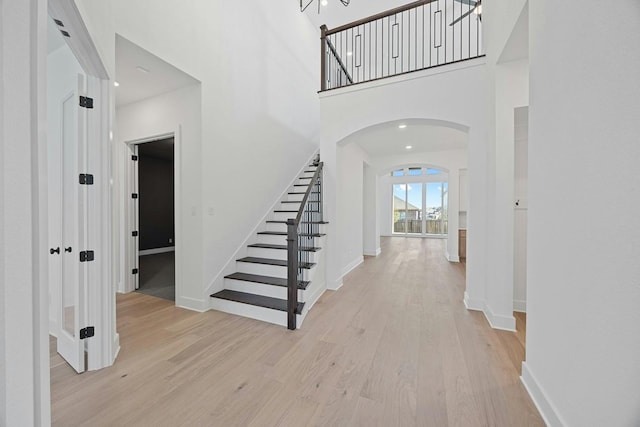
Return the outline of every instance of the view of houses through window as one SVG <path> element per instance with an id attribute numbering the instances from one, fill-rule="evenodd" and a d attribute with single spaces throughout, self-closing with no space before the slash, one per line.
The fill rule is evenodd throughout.
<path id="1" fill-rule="evenodd" d="M 393 230 L 393 234 L 422 235 L 435 235 L 442 236 L 448 234 L 448 184 L 446 174 L 438 169 L 430 168 L 412 167 L 408 168 L 395 170 L 390 173 L 393 178 Z"/>

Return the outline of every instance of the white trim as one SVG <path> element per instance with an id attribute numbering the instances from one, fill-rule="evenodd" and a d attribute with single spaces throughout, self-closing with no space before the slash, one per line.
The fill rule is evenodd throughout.
<path id="1" fill-rule="evenodd" d="M 369 256 L 376 257 L 380 255 L 381 253 L 381 249 L 382 248 L 378 247 L 375 252 L 371 251 L 369 251 L 365 250 L 364 253 L 365 256 Z"/>
<path id="2" fill-rule="evenodd" d="M 170 247 L 156 248 L 144 250 L 139 250 L 138 255 L 141 256 L 158 254 L 171 252 L 175 252 L 175 245 Z"/>
<path id="3" fill-rule="evenodd" d="M 447 250 L 446 257 L 446 259 L 450 262 L 456 262 L 456 263 L 460 262 L 460 258 L 457 256 L 451 256 Z"/>
<path id="4" fill-rule="evenodd" d="M 345 267 L 343 271 L 344 271 L 341 277 L 343 278 L 346 276 L 357 267 L 364 262 L 364 256 L 360 255 L 362 256 L 359 256 L 351 262 Z"/>
<path id="5" fill-rule="evenodd" d="M 322 92 L 319 92 L 320 99 L 336 96 L 348 93 L 355 92 L 388 85 L 396 84 L 401 82 L 424 78 L 428 78 L 434 75 L 452 72 L 468 68 L 482 66 L 486 64 L 486 57 L 480 57 L 469 60 L 450 64 L 444 64 L 440 66 L 401 75 L 388 77 L 388 78 L 345 87 Z"/>
<path id="6" fill-rule="evenodd" d="M 125 141 L 124 144 L 131 149 L 135 149 L 136 155 L 138 145 L 157 141 L 173 137 L 174 143 L 174 232 L 174 247 L 161 248 L 139 251 L 139 244 L 135 246 L 133 257 L 134 261 L 133 268 L 139 268 L 138 262 L 140 256 L 175 251 L 175 290 L 176 306 L 180 306 L 177 301 L 186 299 L 181 297 L 183 293 L 183 272 L 181 255 L 183 250 L 181 204 L 182 206 L 182 173 L 183 169 L 181 152 L 182 144 L 182 125 L 178 124 L 173 131 L 159 133 L 151 136 Z M 139 230 L 139 223 L 131 224 L 131 212 L 132 206 L 125 202 L 130 200 L 128 196 L 133 184 L 137 185 L 138 179 L 125 171 L 124 193 L 121 197 L 125 199 L 123 228 L 124 243 L 129 238 L 132 230 Z M 124 293 L 135 291 L 135 281 L 138 277 L 133 275 L 127 281 L 128 261 L 122 267 L 125 277 L 125 287 L 119 290 Z M 125 166 L 130 160 L 131 150 L 124 150 L 125 160 Z M 187 303 L 183 308 L 200 307 L 200 303 Z M 137 214 L 134 222 L 139 222 Z M 203 311 L 198 308 L 193 309 L 197 311 Z M 139 191 L 136 187 L 135 192 Z"/>
<path id="7" fill-rule="evenodd" d="M 483 312 L 487 320 L 492 328 L 495 329 L 516 332 L 516 324 L 514 315 L 508 316 L 496 315 L 491 308 L 485 302 Z"/>
<path id="8" fill-rule="evenodd" d="M 333 286 L 326 285 L 328 290 L 336 291 L 340 289 L 343 285 L 343 282 L 342 277 L 336 280 L 335 281 Z"/>
<path id="9" fill-rule="evenodd" d="M 243 241 L 236 250 L 229 258 L 222 269 L 218 272 L 207 288 L 205 295 L 210 295 L 224 289 L 224 276 L 234 273 L 236 270 L 236 260 L 243 257 L 247 253 L 247 249 L 248 244 L 256 239 L 256 235 L 264 226 L 265 222 L 273 216 L 276 209 L 286 197 L 291 188 L 299 179 L 319 152 L 317 149 L 309 158 L 283 191 L 276 199 L 269 208 L 265 214 L 257 223 L 253 229 L 248 233 Z"/>
<path id="10" fill-rule="evenodd" d="M 119 353 L 120 349 L 119 337 L 119 333 L 116 333 L 113 341 L 112 348 L 112 358 L 111 356 L 112 363 L 114 363 Z"/>
<path id="11" fill-rule="evenodd" d="M 467 291 L 465 291 L 463 301 L 465 306 L 468 310 L 477 311 L 483 311 L 484 307 L 484 301 L 480 300 L 475 300 L 471 299 Z"/>
<path id="12" fill-rule="evenodd" d="M 209 304 L 205 301 L 193 298 L 183 296 L 179 298 L 176 294 L 176 307 L 187 309 L 193 311 L 200 312 L 204 312 L 209 310 L 210 308 Z"/>
<path id="13" fill-rule="evenodd" d="M 513 303 L 513 310 L 516 312 L 526 313 L 526 300 L 514 300 Z"/>
<path id="14" fill-rule="evenodd" d="M 552 427 L 562 427 L 566 425 L 562 420 L 557 410 L 547 396 L 542 387 L 533 374 L 529 366 L 526 362 L 522 362 L 522 376 L 520 377 L 521 381 L 526 389 L 547 426 Z"/>

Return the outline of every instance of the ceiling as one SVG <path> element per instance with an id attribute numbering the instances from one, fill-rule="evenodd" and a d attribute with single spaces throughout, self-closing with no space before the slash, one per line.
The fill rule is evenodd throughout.
<path id="1" fill-rule="evenodd" d="M 116 35 L 116 81 L 120 84 L 116 89 L 116 107 L 136 102 L 176 90 L 191 85 L 199 83 L 197 80 L 175 67 L 137 45 L 118 35 Z M 141 70 L 137 67 L 140 67 L 147 72 Z"/>
<path id="2" fill-rule="evenodd" d="M 305 12 L 313 24 L 318 28 L 324 24 L 330 29 L 345 24 L 391 9 L 407 4 L 410 1 L 404 0 L 352 0 L 349 6 L 345 7 L 339 0 L 328 0 L 327 6 L 320 6 L 320 14 L 318 14 L 318 0 L 314 0 Z"/>
<path id="3" fill-rule="evenodd" d="M 422 120 L 405 120 L 373 126 L 358 132 L 347 138 L 344 143 L 356 143 L 372 158 L 377 158 L 410 153 L 419 153 L 467 149 L 468 134 L 462 130 L 438 125 Z M 400 124 L 407 125 L 404 129 L 398 128 Z M 412 146 L 411 150 L 407 150 L 405 146 Z"/>

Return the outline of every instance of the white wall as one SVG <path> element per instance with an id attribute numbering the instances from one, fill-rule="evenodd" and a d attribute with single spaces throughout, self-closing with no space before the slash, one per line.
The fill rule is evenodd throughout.
<path id="1" fill-rule="evenodd" d="M 213 2 L 201 0 L 186 3 L 178 0 L 159 2 L 151 0 L 136 1 L 116 0 L 107 2 L 77 2 L 111 75 L 115 69 L 115 33 L 119 34 L 202 82 L 202 147 L 199 167 L 202 189 L 193 220 L 201 223 L 202 232 L 199 244 L 201 271 L 193 274 L 199 275 L 200 301 L 209 300 L 204 292 L 257 223 L 318 146 L 319 130 L 319 109 L 316 92 L 319 85 L 318 33 L 294 4 L 277 2 Z M 196 300 L 192 308 L 202 308 Z"/>
<path id="2" fill-rule="evenodd" d="M 458 252 L 459 182 L 459 170 L 467 167 L 468 150 L 451 150 L 434 152 L 414 153 L 373 159 L 372 162 L 375 166 L 380 176 L 379 200 L 380 231 L 383 236 L 392 236 L 392 180 L 389 174 L 390 170 L 399 167 L 414 165 L 419 166 L 428 165 L 432 167 L 438 167 L 448 172 L 445 179 L 448 183 L 449 199 L 448 209 L 449 213 L 449 234 L 447 238 L 447 258 L 451 261 L 459 261 Z M 418 182 L 424 177 L 403 177 L 403 180 L 408 182 L 413 181 Z"/>
<path id="3" fill-rule="evenodd" d="M 330 289 L 340 285 L 341 274 L 346 266 L 341 264 L 340 259 L 331 256 L 339 247 L 339 241 L 333 237 L 344 220 L 333 205 L 337 199 L 336 190 L 343 185 L 338 176 L 336 166 L 337 144 L 355 132 L 377 124 L 406 119 L 430 119 L 451 123 L 451 127 L 469 129 L 469 168 L 471 191 L 468 240 L 469 255 L 467 282 L 468 303 L 471 307 L 483 309 L 486 268 L 486 232 L 487 166 L 486 162 L 487 108 L 487 77 L 484 62 L 480 59 L 438 69 L 416 73 L 408 77 L 395 77 L 382 82 L 370 83 L 321 94 L 322 132 L 321 152 L 325 163 L 325 207 L 330 223 L 328 237 L 327 283 Z"/>
<path id="4" fill-rule="evenodd" d="M 40 215 L 40 206 L 46 206 L 46 180 L 38 171 L 46 171 L 46 102 L 41 102 L 45 97 L 46 74 L 37 72 L 46 68 L 46 2 L 41 0 L 0 3 L 0 77 L 0 147 L 0 307 L 0 415 L 0 424 L 4 426 L 46 425 L 50 423 L 49 407 L 48 322 L 47 279 L 46 214 Z"/>
<path id="5" fill-rule="evenodd" d="M 376 256 L 380 254 L 380 228 L 379 205 L 380 202 L 378 197 L 379 185 L 378 177 L 376 171 L 372 165 L 364 163 L 363 168 L 363 255 Z"/>
<path id="6" fill-rule="evenodd" d="M 640 424 L 640 398 L 638 392 L 640 381 L 640 252 L 640 189 L 638 127 L 640 112 L 640 43 L 640 3 L 630 0 L 608 3 L 604 9 L 593 1 L 578 7 L 568 2 L 541 0 L 530 3 L 530 70 L 529 198 L 527 320 L 527 357 L 522 376 L 540 404 L 550 425 L 583 426 L 635 426 Z M 600 228 L 604 210 L 606 229 Z"/>
<path id="7" fill-rule="evenodd" d="M 368 159 L 366 154 L 358 144 L 350 144 L 345 146 L 338 147 L 337 160 L 338 179 L 339 183 L 337 205 L 339 218 L 341 218 L 337 225 L 335 237 L 339 240 L 339 244 L 336 248 L 341 268 L 340 274 L 341 278 L 363 261 L 364 248 L 363 243 L 363 200 L 364 194 L 363 165 Z"/>
<path id="8" fill-rule="evenodd" d="M 61 179 L 48 179 L 48 195 L 49 219 L 56 222 L 50 225 L 47 239 L 51 248 L 61 246 L 63 240 L 60 214 L 61 210 L 62 188 L 61 172 L 62 162 L 62 101 L 68 96 L 76 91 L 78 86 L 78 74 L 85 73 L 68 46 L 64 43 L 61 47 L 47 55 L 47 143 L 48 175 L 54 173 Z M 62 293 L 61 280 L 51 280 L 49 288 L 49 317 L 50 333 L 57 337 L 59 330 L 57 308 L 61 304 L 60 300 Z M 49 277 L 62 277 L 62 262 L 50 262 L 49 267 Z"/>
<path id="9" fill-rule="evenodd" d="M 493 210 L 490 218 L 489 229 L 492 236 L 490 250 L 491 255 L 487 291 L 487 309 L 492 325 L 501 328 L 515 330 L 515 320 L 513 316 L 514 262 L 514 234 L 515 174 L 514 170 L 515 154 L 515 108 L 529 105 L 528 64 L 527 60 L 523 60 L 494 65 L 495 105 L 495 142 L 490 153 L 494 172 L 491 176 L 493 191 L 492 202 Z"/>
<path id="10" fill-rule="evenodd" d="M 526 247 L 527 243 L 526 234 L 527 229 L 528 173 L 528 106 L 515 109 L 515 148 L 514 157 L 515 191 L 514 198 L 518 204 L 514 209 L 514 287 L 513 300 L 514 311 L 526 312 Z"/>
<path id="11" fill-rule="evenodd" d="M 176 259 L 177 272 L 182 275 L 176 279 L 181 284 L 176 287 L 177 296 L 176 301 L 178 306 L 193 307 L 203 304 L 202 287 L 202 221 L 198 214 L 202 209 L 201 133 L 202 123 L 200 110 L 201 102 L 201 85 L 193 85 L 182 89 L 118 108 L 116 112 L 117 124 L 115 154 L 121 167 L 129 166 L 130 153 L 126 143 L 133 141 L 179 131 L 176 146 L 179 150 L 175 165 L 179 174 L 178 181 L 180 186 L 176 195 L 180 221 L 176 228 L 176 249 L 180 259 Z M 120 256 L 116 257 L 116 262 L 122 266 L 118 269 L 124 274 L 119 278 L 119 290 L 124 291 L 130 269 L 125 267 L 124 246 L 132 231 L 126 229 L 124 205 L 119 208 L 120 225 L 119 241 Z M 114 200 L 127 203 L 129 191 L 125 187 L 125 171 L 121 170 L 114 173 Z"/>

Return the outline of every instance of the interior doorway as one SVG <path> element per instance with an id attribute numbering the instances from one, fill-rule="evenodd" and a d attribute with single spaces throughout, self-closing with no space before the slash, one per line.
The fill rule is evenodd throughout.
<path id="1" fill-rule="evenodd" d="M 132 145 L 134 169 L 134 191 L 132 195 L 133 211 L 136 216 L 137 229 L 133 231 L 137 249 L 137 270 L 136 291 L 159 298 L 175 301 L 175 195 L 175 137 L 172 136 Z"/>

